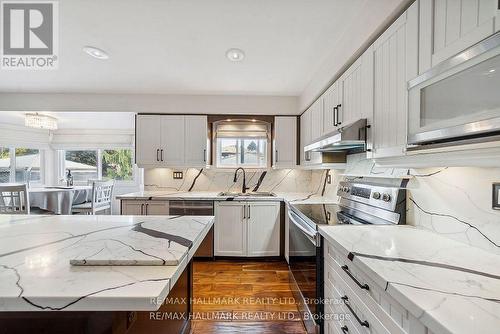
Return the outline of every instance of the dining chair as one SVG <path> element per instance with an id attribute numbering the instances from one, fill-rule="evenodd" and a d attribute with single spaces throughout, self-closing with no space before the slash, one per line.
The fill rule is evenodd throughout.
<path id="1" fill-rule="evenodd" d="M 98 212 L 108 210 L 108 208 L 111 213 L 112 202 L 113 198 L 114 180 L 110 181 L 98 181 L 96 180 L 92 182 L 91 201 L 85 203 L 74 205 L 72 207 L 72 213 L 79 214 L 83 214 L 94 215 Z"/>
<path id="2" fill-rule="evenodd" d="M 0 186 L 0 214 L 30 214 L 29 195 L 28 190 L 26 184 L 5 184 Z"/>

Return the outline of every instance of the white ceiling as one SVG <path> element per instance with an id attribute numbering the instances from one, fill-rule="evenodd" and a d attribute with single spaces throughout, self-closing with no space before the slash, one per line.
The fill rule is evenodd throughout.
<path id="1" fill-rule="evenodd" d="M 134 129 L 134 119 L 135 113 L 127 112 L 44 112 L 42 113 L 57 118 L 58 122 L 58 129 L 64 130 L 65 129 L 104 129 L 129 130 Z M 25 112 L 15 111 L 0 111 L 0 124 L 7 124 L 24 126 L 24 118 Z"/>
<path id="2" fill-rule="evenodd" d="M 0 92 L 114 93 L 197 94 L 300 95 L 313 76 L 340 42 L 350 38 L 353 25 L 364 25 L 363 16 L 369 16 L 374 0 L 353 0 L 109 0 L 59 0 L 60 36 L 60 69 L 53 71 L 2 71 L 0 78 Z M 105 49 L 111 55 L 108 61 L 93 59 L 81 51 L 86 44 Z M 247 56 L 241 63 L 230 62 L 225 57 L 226 50 L 234 47 L 243 49 Z M 376 5 L 389 13 L 400 0 L 378 0 Z M 376 27 L 366 25 L 366 31 L 373 31 Z"/>

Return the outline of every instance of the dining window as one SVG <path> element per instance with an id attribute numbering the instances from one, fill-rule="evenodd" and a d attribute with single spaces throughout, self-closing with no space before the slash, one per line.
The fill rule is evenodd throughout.
<path id="1" fill-rule="evenodd" d="M 42 151 L 38 149 L 22 147 L 0 147 L 0 183 L 42 183 L 43 175 Z"/>
<path id="2" fill-rule="evenodd" d="M 233 122 L 226 121 L 216 124 L 216 145 L 215 150 L 217 167 L 222 168 L 248 167 L 251 168 L 268 168 L 268 158 L 269 154 L 268 150 L 269 144 L 269 124 L 262 122 L 251 122 L 239 121 Z"/>
<path id="3" fill-rule="evenodd" d="M 64 163 L 63 170 L 65 174 L 60 176 L 65 177 L 70 169 L 75 184 L 85 184 L 90 180 L 111 179 L 121 181 L 133 181 L 134 177 L 133 158 L 132 149 L 105 149 L 83 150 L 68 150 L 64 151 Z"/>

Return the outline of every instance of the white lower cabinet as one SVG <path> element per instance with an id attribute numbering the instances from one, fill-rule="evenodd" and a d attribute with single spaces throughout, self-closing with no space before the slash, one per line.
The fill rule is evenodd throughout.
<path id="1" fill-rule="evenodd" d="M 215 206 L 214 249 L 215 256 L 240 256 L 244 257 L 275 256 L 280 256 L 280 202 L 239 202 L 231 201 L 229 202 L 217 202 Z"/>
<path id="2" fill-rule="evenodd" d="M 390 334 L 425 334 L 430 332 L 421 322 L 393 298 L 386 293 L 383 287 L 378 286 L 370 276 L 361 270 L 349 260 L 329 242 L 325 242 L 324 253 L 324 278 L 325 304 L 325 333 L 351 333 Z"/>
<path id="3" fill-rule="evenodd" d="M 169 202 L 167 201 L 137 200 L 121 200 L 121 215 L 169 215 Z"/>

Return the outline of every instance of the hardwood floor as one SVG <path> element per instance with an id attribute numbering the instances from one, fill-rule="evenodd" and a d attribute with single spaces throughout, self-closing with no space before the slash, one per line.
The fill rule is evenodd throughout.
<path id="1" fill-rule="evenodd" d="M 214 262 L 194 262 L 193 285 L 194 289 L 193 294 L 194 301 L 193 308 L 192 334 L 233 333 L 306 333 L 298 314 L 298 310 L 288 280 L 288 268 L 286 262 L 216 261 Z"/>

